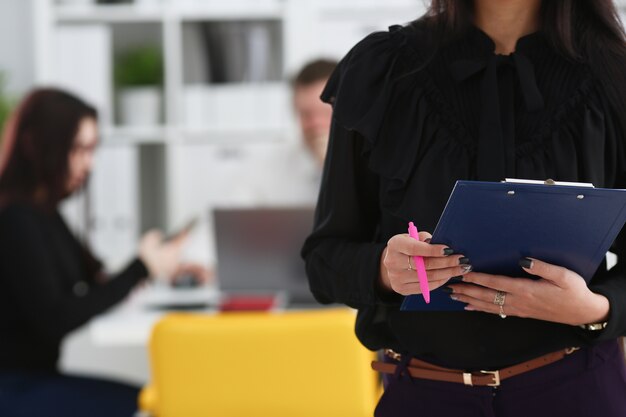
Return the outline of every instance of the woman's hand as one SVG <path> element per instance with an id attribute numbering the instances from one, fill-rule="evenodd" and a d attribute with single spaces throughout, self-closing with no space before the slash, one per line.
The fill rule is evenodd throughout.
<path id="1" fill-rule="evenodd" d="M 171 277 L 179 266 L 182 249 L 187 237 L 187 233 L 182 233 L 173 239 L 165 242 L 161 233 L 155 230 L 151 230 L 142 237 L 139 246 L 139 257 L 146 266 L 152 278 L 158 278 Z"/>
<path id="2" fill-rule="evenodd" d="M 208 269 L 204 266 L 198 263 L 181 263 L 178 267 L 172 277 L 174 280 L 178 277 L 186 275 L 190 275 L 193 276 L 198 286 L 199 285 L 205 285 L 213 281 L 214 276 L 213 271 Z"/>
<path id="3" fill-rule="evenodd" d="M 516 278 L 473 272 L 463 277 L 464 282 L 480 285 L 450 284 L 453 291 L 452 298 L 468 304 L 466 310 L 477 311 L 536 319 L 573 325 L 602 322 L 607 319 L 609 312 L 608 298 L 590 291 L 582 277 L 571 270 L 537 260 L 525 258 L 520 263 L 525 271 L 542 279 L 536 280 L 525 278 Z M 499 306 L 495 303 L 496 291 L 504 292 L 505 296 L 502 313 Z"/>
<path id="4" fill-rule="evenodd" d="M 452 255 L 453 250 L 444 245 L 429 244 L 431 236 L 428 232 L 419 232 L 420 241 L 415 240 L 407 234 L 396 235 L 391 238 L 381 256 L 380 269 L 380 284 L 384 289 L 404 295 L 417 294 L 421 292 L 412 256 L 423 256 L 430 289 L 434 289 L 443 285 L 452 277 L 463 275 L 471 271 L 471 266 L 467 264 L 468 260 L 459 254 Z"/>

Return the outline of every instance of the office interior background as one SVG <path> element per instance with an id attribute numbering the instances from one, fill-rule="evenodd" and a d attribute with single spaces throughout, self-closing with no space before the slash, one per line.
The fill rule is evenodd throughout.
<path id="1" fill-rule="evenodd" d="M 316 199 L 314 162 L 307 158 L 293 114 L 289 79 L 307 61 L 321 57 L 339 59 L 357 42 L 371 32 L 410 21 L 425 12 L 425 2 L 418 0 L 147 0 L 122 1 L 70 0 L 0 0 L 0 112 L 34 86 L 49 85 L 66 88 L 97 106 L 100 116 L 101 140 L 88 190 L 64 205 L 64 215 L 77 233 L 85 238 L 111 271 L 120 267 L 134 254 L 140 234 L 155 226 L 167 232 L 180 227 L 191 218 L 200 217 L 200 226 L 193 230 L 184 257 L 214 269 L 216 259 L 210 210 L 217 207 L 260 207 L 312 205 Z M 90 323 L 70 336 L 64 345 L 62 367 L 66 370 L 113 377 L 144 385 L 150 377 L 144 335 L 98 340 L 98 323 Z M 626 0 L 618 2 L 626 14 Z M 143 64 L 131 64 L 143 55 Z"/>

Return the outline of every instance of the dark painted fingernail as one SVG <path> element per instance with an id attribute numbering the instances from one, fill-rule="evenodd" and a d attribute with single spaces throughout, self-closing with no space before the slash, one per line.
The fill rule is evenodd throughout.
<path id="1" fill-rule="evenodd" d="M 444 256 L 449 256 L 453 254 L 454 252 L 455 251 L 451 248 L 445 248 L 443 251 Z"/>
<path id="2" fill-rule="evenodd" d="M 444 292 L 448 294 L 452 294 L 454 292 L 452 288 L 445 286 L 443 287 L 441 287 Z"/>
<path id="3" fill-rule="evenodd" d="M 468 257 L 463 257 L 459 259 L 459 264 L 462 265 L 468 265 L 470 260 L 469 259 Z"/>
<path id="4" fill-rule="evenodd" d="M 457 276 L 450 278 L 448 282 L 453 284 L 456 283 L 460 283 L 462 282 L 463 276 Z"/>
<path id="5" fill-rule="evenodd" d="M 472 265 L 468 265 L 470 264 L 466 265 L 462 265 L 461 268 L 463 272 L 464 273 L 468 273 L 472 271 Z"/>
<path id="6" fill-rule="evenodd" d="M 523 268 L 527 269 L 531 269 L 533 265 L 533 261 L 531 259 L 527 258 L 523 258 L 519 261 L 519 265 Z"/>

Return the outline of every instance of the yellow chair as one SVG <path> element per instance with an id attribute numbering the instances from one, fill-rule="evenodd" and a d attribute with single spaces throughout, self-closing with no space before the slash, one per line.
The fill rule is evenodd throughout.
<path id="1" fill-rule="evenodd" d="M 381 392 L 377 374 L 369 367 L 376 354 L 361 346 L 354 334 L 354 312 L 348 309 L 321 309 L 307 311 L 272 313 L 229 313 L 213 315 L 185 314 L 169 314 L 155 326 L 150 344 L 151 363 L 153 383 L 142 391 L 140 398 L 140 409 L 158 417 L 335 417 L 370 417 Z"/>

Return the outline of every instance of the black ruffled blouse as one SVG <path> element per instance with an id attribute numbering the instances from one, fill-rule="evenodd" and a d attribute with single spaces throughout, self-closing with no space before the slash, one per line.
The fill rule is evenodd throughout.
<path id="1" fill-rule="evenodd" d="M 419 356 L 437 363 L 468 369 L 501 367 L 565 347 L 585 345 L 626 334 L 626 273 L 623 261 L 607 272 L 604 264 L 589 284 L 593 291 L 607 296 L 611 307 L 609 325 L 604 331 L 591 333 L 574 326 L 514 317 L 503 320 L 496 315 L 472 312 L 399 312 L 401 297 L 378 292 L 379 260 L 387 241 L 395 234 L 406 233 L 407 221 L 414 221 L 419 230 L 433 231 L 456 180 L 499 180 L 507 177 L 589 182 L 598 187 L 625 188 L 624 140 L 597 78 L 585 63 L 571 61 L 558 54 L 540 31 L 519 39 L 515 53 L 507 56 L 494 54 L 494 42 L 475 26 L 459 39 L 433 50 L 425 40 L 423 23 L 416 23 L 367 36 L 344 58 L 330 80 L 321 98 L 334 106 L 332 131 L 313 230 L 302 249 L 312 292 L 321 303 L 340 302 L 358 309 L 356 334 L 370 350 L 387 347 Z M 614 245 L 619 258 L 626 247 L 622 233 Z"/>

